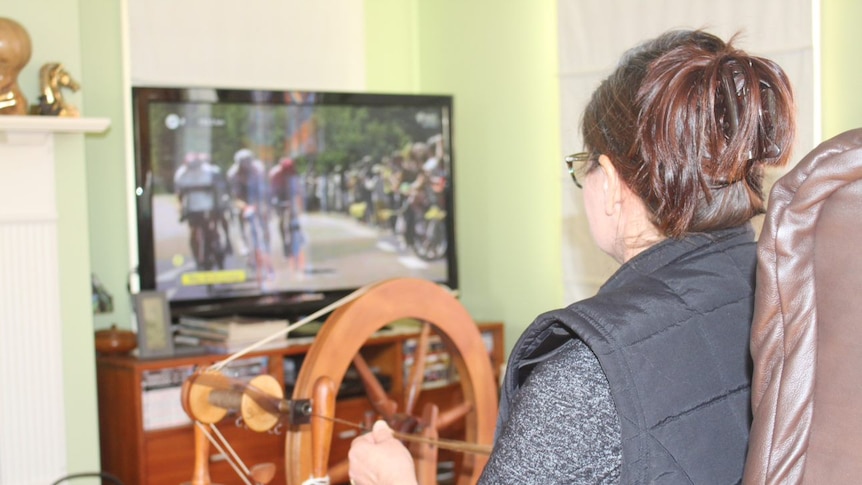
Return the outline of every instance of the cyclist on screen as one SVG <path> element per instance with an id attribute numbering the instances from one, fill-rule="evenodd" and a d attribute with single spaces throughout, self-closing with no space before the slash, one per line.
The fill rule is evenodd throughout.
<path id="1" fill-rule="evenodd" d="M 227 172 L 227 178 L 235 206 L 239 213 L 240 228 L 245 244 L 252 256 L 249 261 L 256 269 L 258 282 L 272 275 L 273 268 L 269 258 L 270 237 L 268 224 L 269 216 L 268 200 L 269 196 L 269 189 L 265 168 L 262 162 L 256 159 L 252 151 L 244 148 L 237 151 L 234 156 L 234 163 Z"/>
<path id="2" fill-rule="evenodd" d="M 289 157 L 283 157 L 269 172 L 270 189 L 273 197 L 273 205 L 277 210 L 279 221 L 279 232 L 282 239 L 283 253 L 288 259 L 292 269 L 301 269 L 302 263 L 302 255 L 301 251 L 304 240 L 301 224 L 304 197 L 302 180 L 298 173 L 293 159 Z"/>
<path id="3" fill-rule="evenodd" d="M 189 152 L 184 158 L 183 164 L 174 173 L 174 189 L 180 201 L 180 221 L 187 221 L 190 233 L 189 242 L 191 251 L 197 267 L 204 270 L 223 266 L 224 256 L 223 245 L 218 230 L 221 219 L 219 212 L 219 203 L 218 170 L 197 153 Z"/>

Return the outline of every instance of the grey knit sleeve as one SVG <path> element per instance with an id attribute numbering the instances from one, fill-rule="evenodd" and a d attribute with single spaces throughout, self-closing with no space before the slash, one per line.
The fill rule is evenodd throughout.
<path id="1" fill-rule="evenodd" d="M 596 357 L 581 340 L 573 340 L 552 357 L 535 368 L 513 400 L 511 417 L 499 431 L 493 452 L 479 482 L 483 485 L 513 484 L 614 484 L 619 482 L 621 459 L 620 423 L 611 397 L 608 383 Z"/>

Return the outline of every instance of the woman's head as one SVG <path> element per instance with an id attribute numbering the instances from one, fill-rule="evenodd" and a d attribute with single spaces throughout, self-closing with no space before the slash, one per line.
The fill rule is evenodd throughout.
<path id="1" fill-rule="evenodd" d="M 649 218 L 662 237 L 680 237 L 688 233 L 714 230 L 741 225 L 764 210 L 762 182 L 764 165 L 783 165 L 789 158 L 795 132 L 793 95 L 788 78 L 779 66 L 771 60 L 749 55 L 715 36 L 702 31 L 671 31 L 644 43 L 626 53 L 615 70 L 595 91 L 583 115 L 582 128 L 585 146 L 594 154 L 588 170 L 597 166 L 599 154 L 606 155 L 625 186 L 644 203 Z"/>

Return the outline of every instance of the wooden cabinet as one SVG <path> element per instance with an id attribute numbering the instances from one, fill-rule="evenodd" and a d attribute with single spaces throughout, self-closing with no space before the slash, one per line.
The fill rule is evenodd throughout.
<path id="1" fill-rule="evenodd" d="M 180 384 L 196 369 L 220 361 L 222 355 L 197 355 L 153 360 L 144 360 L 129 356 L 100 356 L 97 360 L 97 378 L 102 469 L 116 475 L 127 485 L 170 485 L 190 481 L 194 460 L 194 434 L 192 424 L 182 410 L 180 402 Z M 362 350 L 363 356 L 380 375 L 389 395 L 400 403 L 404 392 L 405 376 L 411 361 L 411 353 L 416 337 L 416 331 L 402 329 L 382 332 L 366 342 Z M 273 484 L 284 484 L 284 434 L 280 426 L 266 433 L 257 433 L 244 428 L 238 415 L 230 413 L 218 426 L 247 466 L 267 462 L 275 463 L 278 469 Z M 292 383 L 311 344 L 291 344 L 289 340 L 285 347 L 251 353 L 228 368 L 224 373 L 241 378 L 266 372 L 284 384 L 289 398 Z M 371 406 L 348 376 L 341 388 L 336 407 L 336 418 L 359 424 Z M 422 400 L 431 400 L 445 408 L 460 399 L 460 388 L 456 383 L 448 382 L 437 367 L 428 366 Z M 496 376 L 504 363 L 503 325 L 498 323 L 479 324 Z M 345 458 L 351 441 L 358 433 L 357 428 L 337 422 L 334 427 L 330 462 L 335 463 Z M 242 484 L 218 450 L 210 449 L 210 471 L 213 482 L 227 485 Z"/>

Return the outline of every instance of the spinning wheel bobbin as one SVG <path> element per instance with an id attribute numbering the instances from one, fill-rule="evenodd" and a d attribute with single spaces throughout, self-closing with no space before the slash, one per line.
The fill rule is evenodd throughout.
<path id="1" fill-rule="evenodd" d="M 244 421 L 249 428 L 257 432 L 265 432 L 275 427 L 279 423 L 280 415 L 269 412 L 249 395 L 243 392 L 240 405 L 240 411 Z M 257 389 L 279 400 L 283 399 L 284 395 L 283 388 L 275 378 L 265 373 L 254 378 L 249 382 L 249 386 Z"/>
<path id="2" fill-rule="evenodd" d="M 207 424 L 215 423 L 221 420 L 226 416 L 228 409 L 211 403 L 210 396 L 216 388 L 211 386 L 203 385 L 197 382 L 199 377 L 203 374 L 195 374 L 186 379 L 183 383 L 181 390 L 181 402 L 183 409 L 192 420 Z M 223 380 L 226 386 L 229 386 L 229 382 L 221 373 L 208 373 L 209 378 L 214 379 Z"/>
<path id="3" fill-rule="evenodd" d="M 193 420 L 206 424 L 213 424 L 219 422 L 232 410 L 239 411 L 244 423 L 252 430 L 258 432 L 268 431 L 278 424 L 281 414 L 279 405 L 284 396 L 283 390 L 277 380 L 270 375 L 264 374 L 257 376 L 247 384 L 241 384 L 217 372 L 206 372 L 191 376 L 183 384 L 181 400 L 185 411 Z M 258 398 L 252 396 L 253 392 Z"/>

